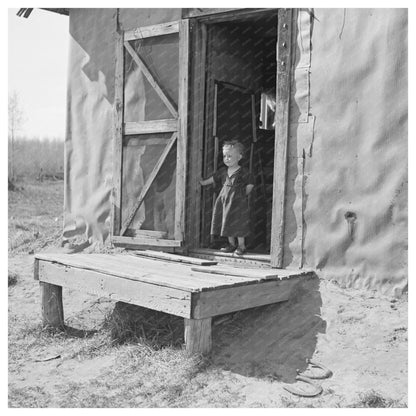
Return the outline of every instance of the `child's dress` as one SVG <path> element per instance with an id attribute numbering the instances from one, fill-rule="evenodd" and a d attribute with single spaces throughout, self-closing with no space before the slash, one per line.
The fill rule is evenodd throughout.
<path id="1" fill-rule="evenodd" d="M 250 231 L 249 210 L 248 199 L 246 193 L 246 186 L 250 184 L 254 184 L 254 178 L 245 167 L 241 167 L 229 177 L 227 172 L 227 168 L 222 168 L 213 175 L 215 186 L 222 185 L 221 190 L 215 202 L 213 212 L 211 228 L 211 234 L 229 237 L 245 237 L 249 235 Z"/>

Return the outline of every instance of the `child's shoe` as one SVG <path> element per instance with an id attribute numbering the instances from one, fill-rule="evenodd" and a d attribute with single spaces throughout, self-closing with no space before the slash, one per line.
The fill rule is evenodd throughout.
<path id="1" fill-rule="evenodd" d="M 230 244 L 228 244 L 228 245 L 220 249 L 221 252 L 230 253 L 235 251 L 236 249 L 236 247 Z"/>
<path id="2" fill-rule="evenodd" d="M 242 256 L 246 251 L 246 249 L 245 248 L 237 247 L 237 249 L 235 249 L 234 254 L 239 255 L 237 256 Z"/>

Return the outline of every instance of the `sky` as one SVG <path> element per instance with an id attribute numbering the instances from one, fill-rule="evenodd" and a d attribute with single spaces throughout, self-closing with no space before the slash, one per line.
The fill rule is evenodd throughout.
<path id="1" fill-rule="evenodd" d="M 69 38 L 69 17 L 34 8 L 29 18 L 20 17 L 16 15 L 18 8 L 8 8 L 8 91 L 9 95 L 16 91 L 25 120 L 18 135 L 43 138 L 58 138 L 63 140 L 65 135 L 67 71 Z"/>

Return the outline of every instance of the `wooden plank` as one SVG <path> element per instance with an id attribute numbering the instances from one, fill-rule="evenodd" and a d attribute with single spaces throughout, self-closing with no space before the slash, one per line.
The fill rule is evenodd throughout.
<path id="1" fill-rule="evenodd" d="M 179 21 L 174 21 L 172 22 L 162 23 L 160 24 L 142 27 L 136 28 L 125 32 L 125 40 L 129 41 L 133 40 L 142 39 L 150 37 L 165 35 L 179 32 Z"/>
<path id="2" fill-rule="evenodd" d="M 233 267 L 224 265 L 218 265 L 220 266 L 202 267 L 192 267 L 191 270 L 206 273 L 218 274 L 223 275 L 236 276 L 250 278 L 256 278 L 260 280 L 281 279 L 282 277 L 275 270 L 271 269 L 253 269 Z"/>
<path id="3" fill-rule="evenodd" d="M 197 256 L 202 255 L 207 255 L 219 257 L 226 259 L 231 259 L 244 261 L 247 260 L 254 260 L 259 262 L 270 263 L 270 255 L 266 254 L 261 254 L 248 252 L 241 256 L 237 256 L 232 253 L 225 253 L 219 250 L 203 248 L 196 249 L 190 250 L 190 254 Z"/>
<path id="4" fill-rule="evenodd" d="M 177 138 L 177 133 L 173 133 L 172 137 L 171 137 L 162 153 L 160 157 L 146 181 L 135 203 L 132 208 L 130 213 L 124 222 L 121 230 L 120 235 L 124 234 L 142 203 L 158 173 L 169 152 L 171 149 Z"/>
<path id="5" fill-rule="evenodd" d="M 139 256 L 147 257 L 151 258 L 160 259 L 176 262 L 188 264 L 203 266 L 209 266 L 218 264 L 216 261 L 202 259 L 193 257 L 185 256 L 158 251 L 148 250 L 144 251 L 135 251 L 130 253 Z"/>
<path id="6" fill-rule="evenodd" d="M 121 301 L 187 318 L 190 318 L 191 300 L 190 293 L 185 291 L 176 289 L 118 277 L 90 270 L 68 267 L 58 264 L 42 261 L 39 266 L 40 270 L 39 281 L 83 291 L 100 296 L 104 296 L 114 300 Z"/>
<path id="7" fill-rule="evenodd" d="M 165 119 L 163 120 L 156 120 L 136 122 L 128 122 L 124 123 L 124 135 L 130 135 L 147 134 L 154 133 L 173 132 L 178 131 L 178 119 Z"/>
<path id="8" fill-rule="evenodd" d="M 293 186 L 296 197 L 294 202 L 291 203 L 297 226 L 296 237 L 290 244 L 290 256 L 285 256 L 292 258 L 285 260 L 285 263 L 290 263 L 294 267 L 299 267 L 300 270 L 303 266 L 303 217 L 303 200 L 304 178 L 304 157 L 293 158 L 297 163 L 297 175 L 294 181 Z"/>
<path id="9" fill-rule="evenodd" d="M 143 73 L 151 85 L 174 117 L 178 119 L 178 112 L 176 108 L 174 103 L 166 95 L 144 62 L 128 42 L 124 42 L 124 46 Z"/>
<path id="10" fill-rule="evenodd" d="M 114 244 L 116 247 L 123 248 L 129 251 L 132 250 L 156 250 L 156 251 L 161 249 L 161 245 L 146 244 L 142 244 L 132 241 L 126 241 L 122 240 Z M 185 247 L 173 247 L 163 246 L 163 250 L 164 252 L 173 253 L 183 253 L 181 252 L 185 250 Z"/>
<path id="11" fill-rule="evenodd" d="M 175 222 L 174 235 L 176 240 L 183 240 L 185 231 L 185 206 L 186 184 L 187 150 L 188 122 L 188 99 L 189 93 L 188 89 L 189 65 L 189 20 L 183 20 L 180 22 L 179 41 L 179 130 L 179 134 L 177 144 L 176 186 L 175 205 Z"/>
<path id="12" fill-rule="evenodd" d="M 221 255 L 211 254 L 202 253 L 196 252 L 198 250 L 189 250 L 188 253 L 190 255 L 194 255 L 204 259 L 207 259 L 217 261 L 218 263 L 236 266 L 240 267 L 246 267 L 246 266 L 250 267 L 255 266 L 259 268 L 270 268 L 270 261 L 266 262 L 262 261 L 253 260 L 238 256 L 225 257 Z"/>
<path id="13" fill-rule="evenodd" d="M 206 81 L 205 86 L 205 115 L 203 124 L 205 129 L 204 133 L 203 148 L 203 161 L 202 165 L 203 171 L 203 178 L 205 179 L 213 174 L 213 162 L 214 158 L 213 151 L 213 144 L 210 138 L 213 137 L 213 109 L 214 101 L 213 97 L 215 86 L 214 71 L 211 60 L 207 58 L 205 68 Z M 208 246 L 211 241 L 210 233 L 212 212 L 212 199 L 213 191 L 212 187 L 204 187 L 201 190 L 202 194 L 201 225 L 202 235 L 201 242 L 202 246 Z M 210 56 L 214 50 L 215 36 L 214 27 L 209 25 L 204 25 L 206 32 L 206 56 Z"/>
<path id="14" fill-rule="evenodd" d="M 153 137 L 149 137 L 143 136 L 145 137 L 130 137 L 125 140 L 125 144 L 124 145 L 125 147 L 142 146 L 161 145 L 165 145 L 168 143 L 168 139 L 164 138 Z"/>
<path id="15" fill-rule="evenodd" d="M 195 22 L 194 42 L 195 48 L 193 55 L 193 75 L 192 100 L 192 110 L 189 115 L 192 117 L 191 128 L 191 134 L 192 140 L 189 141 L 190 154 L 189 161 L 188 192 L 187 198 L 188 204 L 187 218 L 188 218 L 186 230 L 186 240 L 188 247 L 194 248 L 199 246 L 200 241 L 201 219 L 201 187 L 199 181 L 202 174 L 202 156 L 204 124 L 205 74 L 206 48 L 206 26 Z"/>
<path id="16" fill-rule="evenodd" d="M 186 351 L 189 353 L 196 353 L 207 354 L 211 351 L 212 345 L 212 330 L 211 332 L 212 325 L 211 318 L 207 318 L 198 320 L 194 319 L 185 319 L 185 337 Z"/>
<path id="17" fill-rule="evenodd" d="M 270 268 L 270 260 L 266 261 L 245 256 L 238 256 L 234 255 L 228 256 L 224 256 L 223 253 L 217 255 L 218 251 L 207 249 L 197 249 L 195 250 L 189 250 L 188 254 L 202 258 L 217 261 L 218 263 L 231 265 L 240 267 L 250 267 L 255 266 L 259 268 Z"/>
<path id="18" fill-rule="evenodd" d="M 233 83 L 224 81 L 218 81 L 217 83 L 226 88 L 231 90 L 243 93 L 249 94 L 253 94 L 252 89 L 249 89 Z"/>
<path id="19" fill-rule="evenodd" d="M 284 236 L 285 228 L 284 224 L 287 162 L 287 152 L 289 132 L 290 77 L 292 41 L 291 37 L 292 27 L 292 9 L 279 9 L 278 16 L 277 68 L 276 83 L 277 83 L 276 94 L 276 113 L 274 170 L 272 213 L 271 248 L 271 266 L 281 268 L 283 265 Z"/>
<path id="20" fill-rule="evenodd" d="M 127 262 L 123 264 L 124 272 L 128 272 L 136 276 L 140 274 L 140 280 L 161 284 L 194 292 L 198 292 L 208 290 L 215 290 L 223 288 L 249 284 L 255 284 L 259 282 L 259 278 L 246 278 L 228 275 L 208 275 L 204 273 L 193 271 L 189 264 L 173 262 L 167 260 L 146 258 L 139 258 L 137 263 L 132 270 L 131 265 L 126 266 Z M 155 275 L 149 278 L 149 273 Z"/>
<path id="21" fill-rule="evenodd" d="M 252 140 L 255 144 L 257 141 L 257 118 L 255 100 L 255 94 L 251 94 L 251 102 L 252 122 L 252 134 L 253 138 Z"/>
<path id="22" fill-rule="evenodd" d="M 165 239 L 169 233 L 160 231 L 147 230 L 137 229 L 139 230 L 135 230 L 136 234 L 135 237 L 140 238 L 148 238 Z"/>
<path id="23" fill-rule="evenodd" d="M 122 132 L 123 128 L 124 106 L 123 102 L 124 90 L 124 43 L 123 34 L 118 31 L 116 33 L 116 50 L 115 87 L 115 93 L 113 111 L 114 116 L 113 139 L 113 191 L 111 231 L 112 235 L 119 235 L 121 223 L 121 205 L 122 159 L 122 147 L 123 139 Z"/>
<path id="24" fill-rule="evenodd" d="M 251 308 L 288 300 L 293 287 L 299 282 L 299 277 L 294 279 L 279 281 L 269 281 L 254 285 L 241 286 L 212 291 L 209 291 L 193 294 L 192 299 L 192 318 L 196 319 L 200 319 Z"/>
<path id="25" fill-rule="evenodd" d="M 115 244 L 145 245 L 147 244 L 160 247 L 182 247 L 182 241 L 154 238 L 139 237 L 139 236 L 135 237 L 119 236 L 113 236 L 112 241 Z"/>
<path id="26" fill-rule="evenodd" d="M 204 267 L 195 266 L 190 269 L 194 271 L 211 274 L 215 274 L 229 276 L 235 276 L 250 279 L 255 279 L 259 282 L 267 280 L 284 280 L 313 274 L 312 270 L 297 270 L 262 268 L 234 267 L 232 266 L 223 264 L 223 265 Z"/>
<path id="27" fill-rule="evenodd" d="M 214 100 L 213 119 L 213 137 L 215 138 L 217 135 L 217 116 L 218 96 L 218 83 L 215 82 L 214 85 Z M 215 158 L 214 160 L 214 167 L 215 165 Z M 216 170 L 215 166 L 214 168 L 214 172 Z"/>
<path id="28" fill-rule="evenodd" d="M 61 264 L 65 266 L 72 267 L 94 271 L 132 280 L 161 285 L 187 291 L 197 292 L 201 291 L 234 286 L 244 284 L 254 284 L 258 282 L 256 278 L 249 279 L 238 277 L 213 275 L 207 276 L 206 274 L 192 271 L 188 265 L 153 259 L 126 255 L 90 254 L 46 254 L 37 256 L 42 260 Z"/>
<path id="29" fill-rule="evenodd" d="M 184 9 L 183 13 L 183 17 L 197 17 L 203 22 L 226 22 L 240 19 L 241 17 L 248 16 L 254 16 L 259 13 L 270 14 L 271 9 L 239 8 L 241 9 L 235 8 L 191 8 L 189 9 Z"/>
<path id="30" fill-rule="evenodd" d="M 34 263 L 34 280 L 39 280 L 39 260 L 35 258 Z"/>
<path id="31" fill-rule="evenodd" d="M 40 282 L 42 317 L 43 325 L 62 329 L 64 326 L 64 317 L 62 295 L 62 289 L 61 285 L 57 285 L 48 283 L 42 281 Z"/>
<path id="32" fill-rule="evenodd" d="M 231 11 L 236 11 L 239 9 L 235 8 L 185 8 L 183 9 L 182 10 L 183 18 L 197 17 L 209 15 L 213 14 L 224 13 Z"/>
<path id="33" fill-rule="evenodd" d="M 206 69 L 206 87 L 205 110 L 204 127 L 205 125 L 204 137 L 209 138 L 213 136 L 213 112 L 214 100 L 213 96 L 215 89 L 215 81 L 212 72 L 208 66 L 204 69 Z M 204 140 L 203 161 L 203 177 L 205 178 L 213 174 L 213 170 L 210 165 L 213 165 L 213 156 L 212 152 L 210 148 L 210 140 L 206 139 L 208 140 Z M 211 38 L 209 36 L 207 39 L 207 48 L 209 48 L 208 55 L 213 47 L 210 43 Z"/>

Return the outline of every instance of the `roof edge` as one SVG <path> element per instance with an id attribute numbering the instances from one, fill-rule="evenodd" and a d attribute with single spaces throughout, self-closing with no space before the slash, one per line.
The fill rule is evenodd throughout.
<path id="1" fill-rule="evenodd" d="M 69 16 L 69 8 L 40 8 L 40 9 L 64 15 Z M 24 18 L 28 18 L 32 12 L 33 10 L 33 8 L 20 8 L 18 12 L 17 11 L 17 16 L 22 16 L 22 14 Z"/>
<path id="2" fill-rule="evenodd" d="M 40 8 L 43 10 L 49 11 L 60 14 L 64 15 L 69 16 L 69 8 Z"/>

